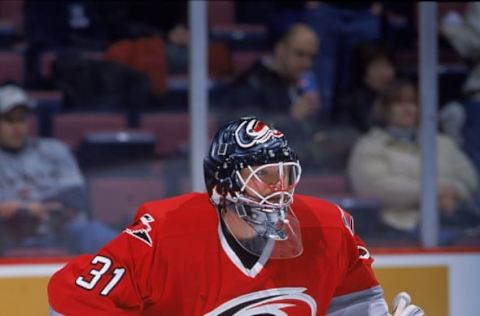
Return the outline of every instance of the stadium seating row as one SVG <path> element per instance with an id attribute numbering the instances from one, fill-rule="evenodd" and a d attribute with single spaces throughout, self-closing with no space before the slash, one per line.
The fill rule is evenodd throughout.
<path id="1" fill-rule="evenodd" d="M 154 153 L 159 157 L 166 157 L 180 151 L 185 151 L 189 141 L 190 129 L 190 117 L 188 113 L 182 112 L 177 112 L 173 113 L 165 112 L 144 113 L 140 115 L 140 123 L 138 128 L 132 128 L 128 126 L 125 114 L 112 112 L 72 112 L 70 113 L 63 113 L 53 114 L 52 121 L 52 136 L 59 139 L 67 144 L 74 152 L 78 152 L 81 146 L 85 142 L 99 140 L 99 137 L 95 137 L 95 134 L 102 134 L 104 141 L 107 131 L 111 136 L 111 140 L 125 143 L 129 140 L 133 140 L 130 136 L 140 133 L 151 133 L 155 139 L 155 144 Z M 208 125 L 210 136 L 217 130 L 217 120 L 215 116 L 210 115 Z M 33 134 L 39 134 L 39 121 L 33 116 L 30 121 L 30 125 Z"/>

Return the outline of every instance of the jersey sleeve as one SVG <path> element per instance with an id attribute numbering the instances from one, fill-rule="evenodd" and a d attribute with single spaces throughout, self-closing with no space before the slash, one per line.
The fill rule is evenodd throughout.
<path id="1" fill-rule="evenodd" d="M 340 209 L 340 215 L 344 226 L 344 230 L 342 247 L 339 258 L 342 269 L 339 283 L 334 294 L 334 297 L 330 305 L 328 315 L 387 315 L 388 308 L 383 295 L 383 291 L 376 278 L 372 269 L 373 259 L 363 240 L 355 234 L 354 228 L 353 219 L 348 213 Z"/>
<path id="2" fill-rule="evenodd" d="M 162 282 L 166 268 L 162 261 L 161 248 L 157 241 L 160 228 L 156 219 L 143 206 L 137 213 L 133 224 L 131 225 L 112 241 L 99 250 L 98 254 L 78 256 L 51 277 L 48 286 L 49 303 L 52 309 L 59 314 L 68 315 L 140 315 L 145 305 L 161 296 Z M 151 279 L 155 279 L 155 287 L 151 283 Z"/>

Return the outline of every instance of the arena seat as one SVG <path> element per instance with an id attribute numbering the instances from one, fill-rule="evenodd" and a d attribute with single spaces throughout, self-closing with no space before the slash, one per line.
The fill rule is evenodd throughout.
<path id="1" fill-rule="evenodd" d="M 222 25 L 228 25 L 234 23 L 235 17 L 235 5 L 234 1 L 228 0 L 230 1 L 208 1 L 207 3 L 208 15 L 208 19 L 209 27 L 212 27 Z"/>
<path id="2" fill-rule="evenodd" d="M 0 54 L 0 82 L 12 81 L 18 83 L 22 83 L 23 81 L 24 68 L 23 59 L 22 53 L 16 52 L 2 51 Z"/>
<path id="3" fill-rule="evenodd" d="M 3 20 L 9 21 L 14 24 L 19 31 L 23 26 L 24 13 L 23 12 L 23 6 L 25 5 L 24 0 L 17 0 L 13 1 L 0 1 L 0 19 Z"/>
<path id="4" fill-rule="evenodd" d="M 173 155 L 180 152 L 185 152 L 189 143 L 190 123 L 189 113 L 183 112 L 168 113 L 166 112 L 158 112 L 154 113 L 145 113 L 141 115 L 140 122 L 140 127 L 151 132 L 156 136 L 157 140 L 155 152 L 159 157 L 165 157 Z M 215 116 L 209 116 L 208 123 L 209 135 L 212 136 L 217 129 L 217 121 Z"/>
<path id="5" fill-rule="evenodd" d="M 91 213 L 94 218 L 106 224 L 120 229 L 131 221 L 138 207 L 144 202 L 151 200 L 156 200 L 165 196 L 165 186 L 162 180 L 157 178 L 135 177 L 93 177 L 89 179 L 89 185 L 91 209 Z"/>
<path id="6" fill-rule="evenodd" d="M 56 107 L 60 107 L 62 102 L 63 102 L 63 96 L 61 92 L 57 90 L 31 90 L 27 92 L 31 99 L 33 99 L 36 103 L 38 107 L 39 103 L 42 107 L 44 104 L 51 105 Z"/>
<path id="7" fill-rule="evenodd" d="M 105 131 L 121 131 L 126 129 L 127 125 L 125 115 L 120 113 L 106 112 L 97 113 L 95 112 L 74 112 L 68 113 L 57 114 L 53 119 L 53 136 L 65 142 L 72 150 L 76 151 L 87 133 Z"/>
<path id="8" fill-rule="evenodd" d="M 18 0 L 12 1 L 0 0 L 0 46 L 10 47 L 21 37 L 23 33 L 24 23 L 24 16 L 23 12 L 24 0 Z"/>
<path id="9" fill-rule="evenodd" d="M 126 130 L 110 132 L 90 132 L 85 135 L 77 151 L 77 156 L 81 167 L 85 169 L 99 168 L 103 168 L 107 166 L 118 166 L 119 164 L 132 163 L 136 161 L 146 161 L 154 158 L 154 152 L 156 140 L 155 136 L 150 132 L 139 129 L 126 129 Z"/>
<path id="10" fill-rule="evenodd" d="M 60 54 L 56 51 L 46 51 L 41 53 L 39 59 L 40 69 L 40 73 L 42 77 L 48 79 L 52 77 L 53 71 L 53 66 Z M 103 52 L 97 51 L 82 50 L 78 50 L 76 53 L 83 58 L 87 59 L 98 60 L 102 60 L 105 58 Z"/>

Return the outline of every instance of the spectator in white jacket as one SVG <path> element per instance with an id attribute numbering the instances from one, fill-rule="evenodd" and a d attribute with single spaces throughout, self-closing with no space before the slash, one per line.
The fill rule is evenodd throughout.
<path id="1" fill-rule="evenodd" d="M 348 172 L 355 193 L 376 198 L 381 202 L 380 221 L 390 230 L 417 236 L 420 217 L 421 171 L 421 146 L 417 131 L 419 113 L 416 88 L 412 82 L 399 80 L 393 83 L 379 101 L 376 108 L 376 116 L 379 124 L 356 142 L 349 161 Z M 438 206 L 442 225 L 445 229 L 440 237 L 442 243 L 451 242 L 467 225 L 480 225 L 478 214 L 471 212 L 472 199 L 478 185 L 474 167 L 467 157 L 450 138 L 439 134 L 437 138 L 438 182 Z"/>

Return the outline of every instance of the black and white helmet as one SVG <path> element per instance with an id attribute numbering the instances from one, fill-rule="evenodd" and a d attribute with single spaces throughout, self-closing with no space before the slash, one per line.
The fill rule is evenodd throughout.
<path id="1" fill-rule="evenodd" d="M 204 173 L 207 190 L 214 204 L 219 205 L 224 198 L 233 203 L 243 202 L 266 207 L 272 206 L 281 207 L 288 205 L 292 202 L 293 190 L 301 175 L 301 169 L 296 152 L 290 147 L 282 132 L 270 127 L 254 117 L 245 117 L 227 124 L 217 132 L 213 140 L 208 153 L 204 161 Z M 256 166 L 260 166 L 257 170 L 273 165 L 277 165 L 281 163 L 283 168 L 279 170 L 280 174 L 285 169 L 289 170 L 288 183 L 285 184 L 285 191 L 277 202 L 273 202 L 269 197 L 261 197 L 259 201 L 250 201 L 244 195 L 249 179 L 243 179 L 240 175 L 240 170 Z M 258 177 L 257 173 L 253 169 L 249 178 Z M 279 195 L 274 193 L 274 197 Z"/>
<path id="2" fill-rule="evenodd" d="M 301 169 L 296 153 L 289 145 L 282 132 L 270 127 L 254 117 L 246 117 L 229 123 L 219 130 L 214 138 L 204 163 L 205 182 L 212 203 L 220 209 L 230 207 L 246 222 L 253 228 L 257 236 L 255 240 L 237 240 L 247 250 L 257 255 L 262 252 L 269 240 L 282 241 L 289 247 L 280 247 L 273 253 L 282 253 L 277 257 L 289 257 L 298 255 L 302 250 L 297 219 L 289 207 L 293 200 L 293 195 L 295 187 L 300 179 Z"/>

